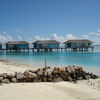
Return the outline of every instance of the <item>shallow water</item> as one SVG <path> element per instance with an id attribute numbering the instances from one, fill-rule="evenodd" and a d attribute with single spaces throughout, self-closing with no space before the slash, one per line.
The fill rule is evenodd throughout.
<path id="1" fill-rule="evenodd" d="M 29 53 L 27 52 L 22 52 L 16 53 L 12 52 L 11 54 L 11 52 L 5 53 L 0 53 L 0 58 L 1 58 L 15 62 L 23 64 L 31 65 L 36 66 L 44 66 L 44 61 L 45 63 L 44 59 L 46 58 L 47 64 L 49 66 L 62 66 L 73 65 L 77 65 L 84 66 L 85 69 L 89 71 L 94 72 L 98 74 L 100 73 L 100 46 L 95 46 L 93 53 L 92 51 L 84 52 L 34 52 L 30 51 Z"/>

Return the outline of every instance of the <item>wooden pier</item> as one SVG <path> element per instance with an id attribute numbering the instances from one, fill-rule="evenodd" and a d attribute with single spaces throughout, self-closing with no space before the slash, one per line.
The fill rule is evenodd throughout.
<path id="1" fill-rule="evenodd" d="M 26 52 L 24 51 L 30 52 L 28 51 L 37 52 L 62 52 L 75 51 L 91 51 L 89 50 L 93 51 L 94 49 L 94 47 L 86 47 L 84 48 L 28 48 L 14 49 L 1 49 L 0 51 L 1 51 L 5 52 L 3 51 L 8 52 L 19 52 L 23 51 Z"/>

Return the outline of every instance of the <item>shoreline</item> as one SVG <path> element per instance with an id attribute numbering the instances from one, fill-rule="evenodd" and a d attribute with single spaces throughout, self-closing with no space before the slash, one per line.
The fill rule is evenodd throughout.
<path id="1" fill-rule="evenodd" d="M 39 65 L 39 66 L 30 65 L 26 64 L 23 64 L 15 62 L 5 59 L 0 58 L 0 62 L 5 64 L 8 65 L 15 66 L 20 68 L 33 69 L 43 68 L 44 66 Z M 88 67 L 84 66 L 86 67 L 82 66 L 80 67 L 83 67 L 83 69 L 88 72 L 93 73 L 99 76 L 100 76 L 100 71 L 98 69 L 94 69 L 92 66 L 90 70 L 90 67 Z M 64 66 L 49 66 L 53 68 L 56 67 L 66 67 Z M 76 66 L 80 66 L 81 65 L 74 65 Z M 67 64 L 66 66 L 68 66 Z"/>

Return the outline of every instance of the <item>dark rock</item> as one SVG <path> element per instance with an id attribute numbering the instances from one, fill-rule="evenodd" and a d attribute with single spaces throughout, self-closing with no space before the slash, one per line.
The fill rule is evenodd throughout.
<path id="1" fill-rule="evenodd" d="M 84 75 L 84 79 L 88 80 L 91 76 L 89 75 Z"/>
<path id="2" fill-rule="evenodd" d="M 58 76 L 60 77 L 65 81 L 67 81 L 67 75 L 61 74 L 63 75 Z"/>
<path id="3" fill-rule="evenodd" d="M 94 73 L 90 73 L 91 78 L 93 79 L 97 79 L 98 77 L 99 76 L 92 74 Z"/>
<path id="4" fill-rule="evenodd" d="M 16 83 L 19 81 L 15 78 L 13 78 L 12 77 L 11 82 Z"/>
<path id="5" fill-rule="evenodd" d="M 82 72 L 77 71 L 75 71 L 76 77 L 83 77 L 87 74 Z"/>
<path id="6" fill-rule="evenodd" d="M 34 82 L 41 82 L 41 76 L 37 76 L 37 78 L 32 81 Z"/>
<path id="7" fill-rule="evenodd" d="M 68 78 L 68 81 L 72 82 L 73 80 L 71 76 L 66 77 Z"/>
<path id="8" fill-rule="evenodd" d="M 52 82 L 52 75 L 48 75 L 47 77 L 47 81 L 50 82 Z"/>
<path id="9" fill-rule="evenodd" d="M 56 75 L 52 75 L 52 79 L 55 79 L 59 77 L 57 74 Z"/>
<path id="10" fill-rule="evenodd" d="M 43 82 L 47 82 L 47 77 L 45 76 L 41 76 L 41 81 Z"/>
<path id="11" fill-rule="evenodd" d="M 59 71 L 59 69 L 55 67 L 52 72 L 52 75 L 57 75 Z"/>
<path id="12" fill-rule="evenodd" d="M 59 78 L 54 79 L 51 81 L 56 82 L 60 82 L 65 81 L 63 79 L 59 77 Z"/>
<path id="13" fill-rule="evenodd" d="M 0 83 L 3 79 L 3 77 L 0 77 Z"/>
<path id="14" fill-rule="evenodd" d="M 4 79 L 0 82 L 3 83 L 9 84 L 11 82 L 7 79 Z"/>
<path id="15" fill-rule="evenodd" d="M 75 72 L 71 72 L 70 75 L 73 79 L 77 79 L 75 78 L 77 77 Z"/>

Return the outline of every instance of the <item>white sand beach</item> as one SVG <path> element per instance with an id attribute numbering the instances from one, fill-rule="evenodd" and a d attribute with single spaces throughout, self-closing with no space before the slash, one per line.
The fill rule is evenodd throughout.
<path id="1" fill-rule="evenodd" d="M 64 82 L 54 83 L 47 83 L 49 82 L 43 83 L 16 83 L 4 84 L 0 86 L 0 100 L 100 100 L 100 79 L 96 79 L 96 80 L 91 79 L 91 80 L 80 81 L 77 83 Z M 28 69 L 33 68 L 28 66 L 16 64 L 12 64 L 8 62 L 1 61 L 0 64 L 0 73 L 5 73 L 5 72 L 9 73 L 14 72 L 22 72 Z"/>

